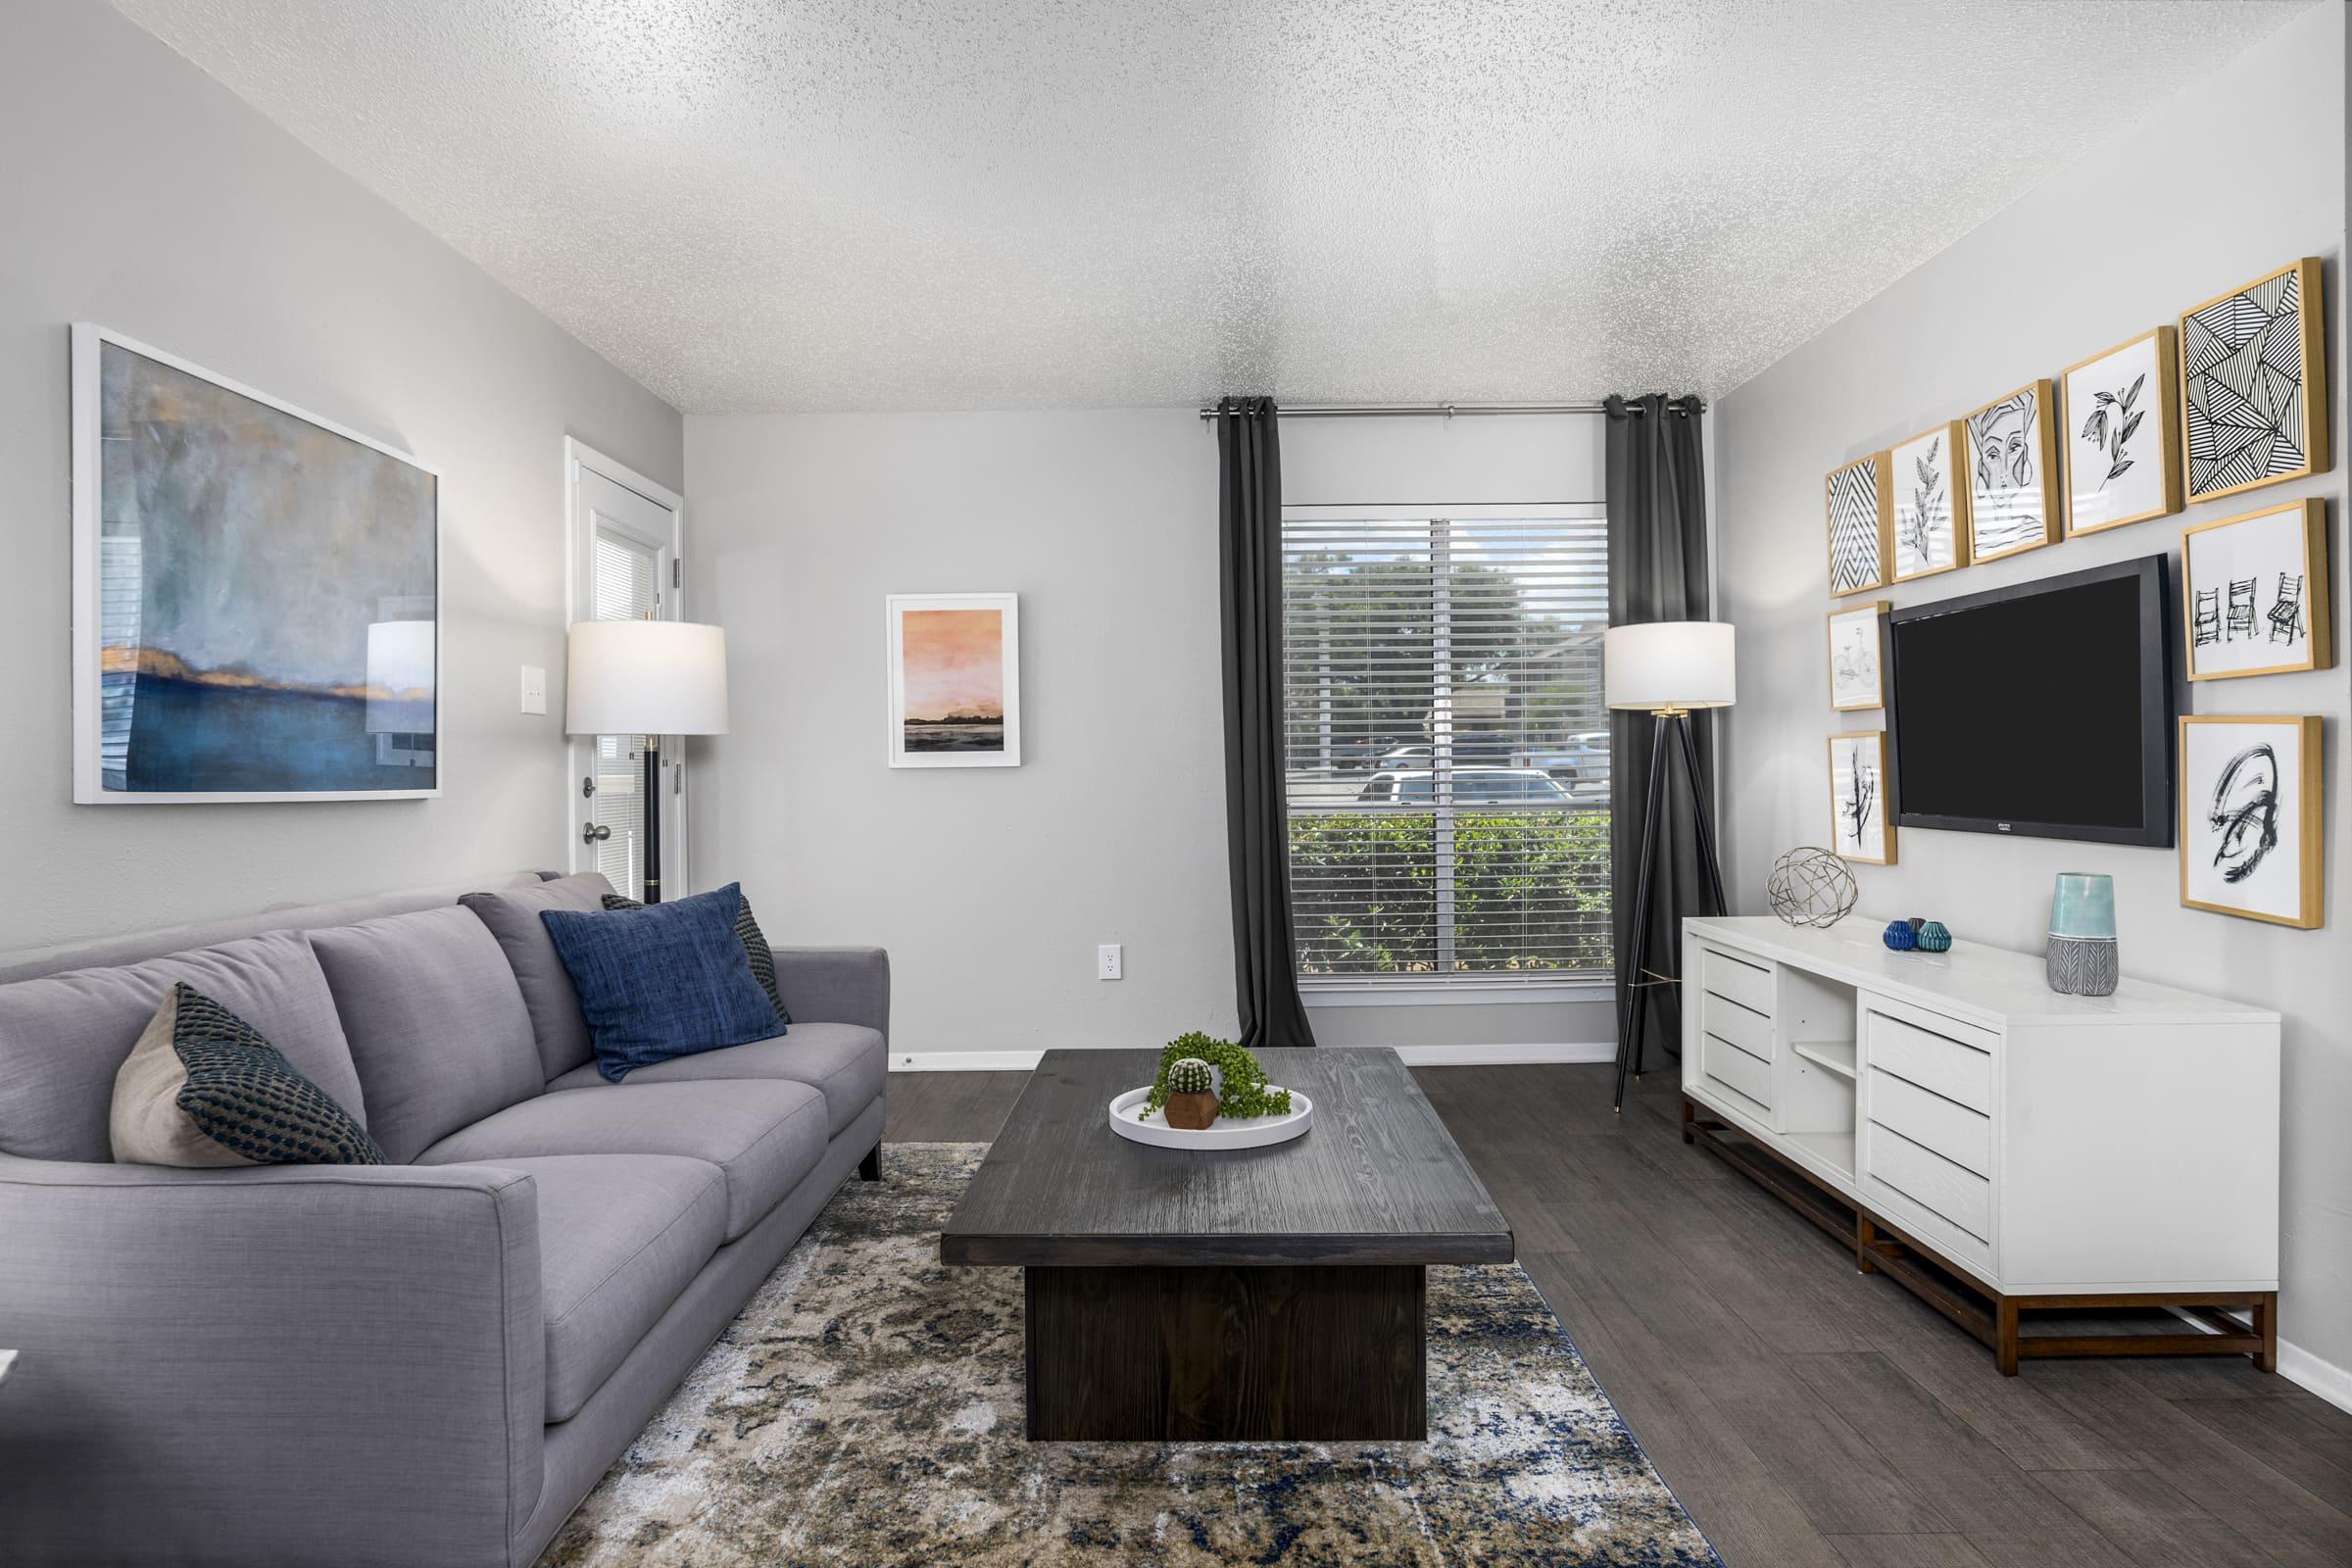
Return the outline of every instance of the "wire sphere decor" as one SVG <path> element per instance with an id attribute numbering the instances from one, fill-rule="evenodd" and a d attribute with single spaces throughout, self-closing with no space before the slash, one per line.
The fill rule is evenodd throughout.
<path id="1" fill-rule="evenodd" d="M 1768 902 L 1774 913 L 1788 924 L 1825 929 L 1853 911 L 1858 900 L 1857 884 L 1846 862 L 1828 849 L 1801 846 L 1783 855 L 1775 863 L 1768 881 Z"/>

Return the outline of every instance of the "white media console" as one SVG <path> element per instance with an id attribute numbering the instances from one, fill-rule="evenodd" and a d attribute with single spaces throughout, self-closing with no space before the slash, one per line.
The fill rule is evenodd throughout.
<path id="1" fill-rule="evenodd" d="M 1858 1268 L 1894 1277 L 1993 1348 L 2001 1372 L 2015 1374 L 2020 1355 L 2246 1353 L 2268 1371 L 2276 1362 L 2280 1058 L 2278 1013 L 2132 979 L 2107 998 L 2065 997 L 2047 989 L 2040 957 L 1960 941 L 1948 954 L 1895 953 L 1859 917 L 1827 930 L 1792 927 L 1773 917 L 1690 918 L 1684 923 L 1684 1129 L 1854 1248 Z M 2206 1333 L 2020 1335 L 2021 1310 L 2128 1305 L 2171 1306 Z"/>

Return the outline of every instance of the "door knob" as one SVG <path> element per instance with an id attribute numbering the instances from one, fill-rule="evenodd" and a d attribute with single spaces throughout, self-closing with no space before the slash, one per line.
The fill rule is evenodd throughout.
<path id="1" fill-rule="evenodd" d="M 612 835 L 612 828 L 608 825 L 589 823 L 583 823 L 581 839 L 583 843 L 594 843 L 609 840 Z"/>

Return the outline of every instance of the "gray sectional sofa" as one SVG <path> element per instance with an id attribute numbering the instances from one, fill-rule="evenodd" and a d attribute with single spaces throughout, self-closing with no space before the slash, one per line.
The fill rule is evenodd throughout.
<path id="1" fill-rule="evenodd" d="M 847 1179 L 879 1174 L 889 996 L 888 959 L 878 949 L 775 949 L 789 1035 L 641 1069 L 617 1087 L 595 1074 L 584 1020 L 536 911 L 598 906 L 602 878 L 522 876 L 503 888 L 424 890 L 0 958 L 0 1347 L 23 1352 L 0 1392 L 0 1562 L 74 1563 L 528 1564 Z M 187 1170 L 111 1163 L 106 1121 L 115 1073 L 166 989 L 181 978 L 241 1015 L 361 1119 L 396 1164 Z"/>

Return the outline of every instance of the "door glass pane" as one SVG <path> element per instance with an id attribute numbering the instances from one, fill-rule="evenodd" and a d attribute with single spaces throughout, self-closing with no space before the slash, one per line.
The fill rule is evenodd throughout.
<path id="1" fill-rule="evenodd" d="M 643 736 L 597 736 L 594 757 L 596 786 L 590 820 L 611 834 L 594 845 L 594 866 L 618 890 L 632 899 L 642 898 L 646 812 L 642 790 Z M 659 551 L 628 535 L 603 526 L 600 518 L 594 537 L 592 619 L 637 619 L 657 611 Z"/>

